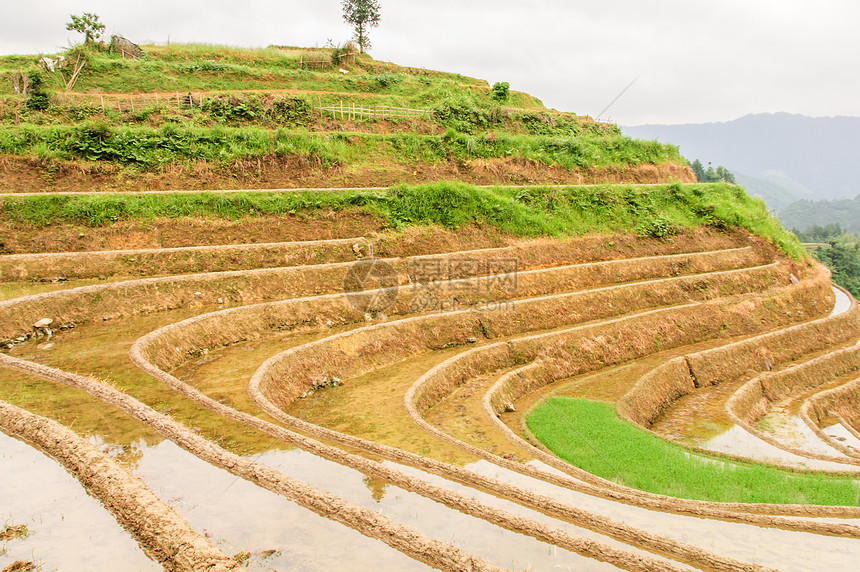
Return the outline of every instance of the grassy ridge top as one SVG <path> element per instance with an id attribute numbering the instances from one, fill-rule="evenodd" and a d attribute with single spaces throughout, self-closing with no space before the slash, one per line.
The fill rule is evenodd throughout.
<path id="1" fill-rule="evenodd" d="M 348 211 L 358 211 L 379 217 L 391 228 L 432 224 L 455 230 L 468 225 L 488 226 L 504 233 L 520 237 L 552 236 L 557 237 L 633 231 L 644 237 L 665 239 L 681 230 L 702 226 L 723 230 L 739 227 L 770 240 L 794 258 L 802 257 L 803 249 L 795 236 L 785 231 L 769 214 L 763 202 L 749 197 L 738 187 L 725 184 L 677 184 L 648 186 L 542 187 L 511 188 L 499 187 L 484 188 L 458 183 L 439 183 L 417 186 L 400 185 L 386 191 L 356 190 L 329 192 L 156 194 L 144 195 L 123 194 L 74 196 L 52 195 L 0 199 L 0 221 L 25 224 L 34 228 L 66 223 L 95 227 L 109 225 L 120 220 L 147 220 L 190 216 L 226 219 L 271 215 L 313 217 Z"/>
<path id="2" fill-rule="evenodd" d="M 65 54 L 65 68 L 52 73 L 33 56 L 0 56 L 0 77 L 39 75 L 45 94 L 13 95 L 11 81 L 0 82 L 0 156 L 5 190 L 39 190 L 75 176 L 79 186 L 129 190 L 186 187 L 198 172 L 214 173 L 208 186 L 385 186 L 402 182 L 451 179 L 484 183 L 668 182 L 693 180 L 675 146 L 634 140 L 624 136 L 616 126 L 545 108 L 535 97 L 492 87 L 485 81 L 454 74 L 398 66 L 358 54 L 344 54 L 335 49 L 280 47 L 245 49 L 196 45 L 144 46 L 145 57 L 131 60 L 100 46 L 73 49 Z M 389 110 L 388 116 L 354 113 L 354 106 Z M 85 62 L 72 89 L 65 86 L 74 66 Z M 393 117 L 390 107 L 413 110 Z"/>
<path id="3" fill-rule="evenodd" d="M 143 46 L 146 56 L 138 60 L 96 49 L 87 49 L 82 56 L 86 63 L 71 91 L 86 94 L 127 94 L 261 90 L 291 90 L 318 92 L 322 95 L 338 94 L 345 97 L 361 94 L 383 103 L 419 106 L 431 105 L 456 93 L 461 97 L 465 94 L 480 104 L 492 104 L 491 89 L 486 81 L 455 74 L 401 66 L 386 62 L 378 62 L 364 53 L 349 60 L 332 60 L 333 49 L 276 48 L 248 49 L 201 44 L 175 45 L 165 46 Z M 9 76 L 20 68 L 32 69 L 40 56 L 0 56 L 0 76 Z M 45 73 L 48 88 L 66 92 L 64 80 L 68 79 L 77 55 L 68 54 L 65 73 Z M 511 92 L 504 106 L 514 108 L 545 109 L 539 100 L 521 92 Z M 3 82 L 0 86 L 0 94 L 13 95 L 12 82 Z"/>

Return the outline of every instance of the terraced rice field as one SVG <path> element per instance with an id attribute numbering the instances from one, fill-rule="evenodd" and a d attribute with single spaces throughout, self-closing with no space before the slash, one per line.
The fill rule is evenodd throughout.
<path id="1" fill-rule="evenodd" d="M 552 394 L 611 403 L 621 418 L 699 454 L 728 464 L 748 458 L 802 472 L 831 471 L 854 483 L 860 460 L 860 307 L 832 285 L 822 266 L 786 259 L 767 243 L 743 233 L 699 230 L 658 241 L 628 235 L 508 242 L 505 246 L 448 252 L 404 243 L 393 258 L 375 258 L 375 240 L 397 243 L 391 236 L 272 244 L 1 257 L 0 354 L 0 519 L 28 526 L 30 536 L 1 542 L 0 563 L 31 559 L 45 569 L 176 569 L 248 569 L 643 570 L 849 570 L 860 559 L 860 503 L 856 497 L 828 505 L 758 504 L 683 498 L 629 488 L 622 478 L 603 478 L 557 459 L 531 436 L 524 420 Z M 152 275 L 128 277 L 141 259 Z"/>

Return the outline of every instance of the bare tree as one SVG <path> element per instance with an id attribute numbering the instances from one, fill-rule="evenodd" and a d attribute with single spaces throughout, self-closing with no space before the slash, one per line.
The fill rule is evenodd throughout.
<path id="1" fill-rule="evenodd" d="M 380 19 L 380 3 L 376 0 L 342 0 L 343 14 L 344 21 L 350 24 L 354 27 L 354 38 L 358 44 L 362 54 L 372 45 L 367 35 L 369 27 L 378 27 Z"/>

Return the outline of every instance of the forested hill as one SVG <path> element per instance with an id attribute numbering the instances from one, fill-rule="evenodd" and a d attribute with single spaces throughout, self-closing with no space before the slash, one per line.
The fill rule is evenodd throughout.
<path id="1" fill-rule="evenodd" d="M 855 171 L 860 145 L 860 117 L 827 117 L 815 118 L 785 113 L 747 115 L 731 122 L 675 125 L 646 125 L 622 128 L 625 133 L 636 138 L 653 139 L 679 145 L 681 154 L 690 160 L 699 159 L 704 164 L 723 165 L 733 172 L 742 175 L 739 180 L 751 194 L 756 194 L 755 186 L 771 208 L 780 208 L 793 200 L 806 199 L 836 199 L 854 197 L 860 190 Z M 772 204 L 768 199 L 769 194 L 780 198 L 781 204 Z"/>
<path id="2" fill-rule="evenodd" d="M 806 229 L 814 225 L 823 226 L 838 223 L 846 232 L 860 234 L 860 194 L 853 199 L 848 199 L 817 201 L 802 200 L 794 203 L 779 211 L 779 219 L 786 228 Z"/>

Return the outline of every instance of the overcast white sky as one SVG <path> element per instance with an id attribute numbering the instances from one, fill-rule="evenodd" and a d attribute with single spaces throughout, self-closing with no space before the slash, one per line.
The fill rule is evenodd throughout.
<path id="1" fill-rule="evenodd" d="M 635 78 L 635 82 L 602 117 L 623 125 L 725 121 L 750 113 L 783 111 L 814 116 L 860 115 L 860 2 L 845 0 L 476 0 L 382 0 L 382 25 L 371 31 L 373 57 L 405 65 L 457 72 L 494 82 L 509 81 L 511 88 L 535 95 L 551 108 L 596 116 Z M 70 13 L 97 12 L 109 33 L 119 33 L 138 43 L 201 42 L 261 48 L 271 44 L 322 46 L 329 38 L 339 43 L 349 38 L 352 30 L 342 22 L 340 0 L 205 0 L 82 0 L 1 0 L 0 15 L 4 25 L 0 40 L 0 54 L 53 52 L 79 38 L 64 28 Z"/>

